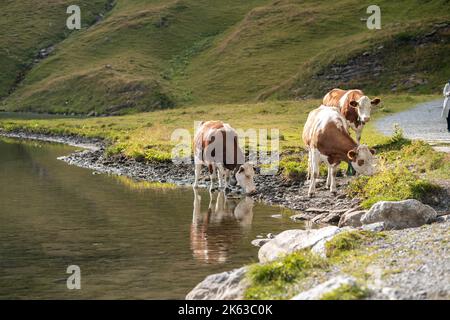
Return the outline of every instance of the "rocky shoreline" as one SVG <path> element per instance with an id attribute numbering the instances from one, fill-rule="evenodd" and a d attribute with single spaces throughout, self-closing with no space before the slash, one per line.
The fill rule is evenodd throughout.
<path id="1" fill-rule="evenodd" d="M 35 140 L 70 145 L 81 149 L 59 159 L 69 164 L 89 169 L 97 173 L 110 174 L 128 177 L 138 181 L 148 181 L 174 184 L 180 186 L 191 186 L 194 180 L 194 169 L 192 164 L 177 164 L 170 162 L 161 163 L 140 161 L 120 155 L 109 157 L 105 155 L 106 142 L 98 138 L 89 138 L 72 135 L 68 136 L 43 134 L 24 131 L 7 132 L 0 130 L 0 136 L 18 139 Z M 257 193 L 251 196 L 256 200 L 271 205 L 280 206 L 300 213 L 292 216 L 293 220 L 308 220 L 318 224 L 332 224 L 337 225 L 345 213 L 360 210 L 360 199 L 347 197 L 345 190 L 350 178 L 346 177 L 337 177 L 337 194 L 333 196 L 325 186 L 325 179 L 318 179 L 316 195 L 312 198 L 307 196 L 308 184 L 303 181 L 296 181 L 286 180 L 281 174 L 275 175 L 264 175 L 258 174 L 254 177 L 257 188 Z M 442 214 L 442 202 L 448 204 L 449 200 L 443 194 L 438 197 L 430 203 L 438 212 Z M 198 186 L 202 187 L 209 187 L 209 177 L 204 167 L 204 174 Z M 232 191 L 239 194 L 238 188 Z"/>
<path id="2" fill-rule="evenodd" d="M 383 299 L 395 300 L 418 299 L 450 299 L 450 258 L 448 254 L 450 235 L 450 216 L 439 216 L 434 209 L 416 200 L 411 199 L 400 201 L 380 201 L 360 217 L 361 226 L 347 226 L 343 227 L 329 226 L 318 229 L 303 230 L 299 229 L 287 230 L 279 234 L 262 245 L 258 254 L 259 265 L 266 265 L 278 261 L 277 267 L 282 263 L 285 256 L 297 252 L 308 252 L 327 261 L 333 258 L 333 250 L 330 257 L 329 244 L 337 251 L 336 243 L 351 259 L 344 264 L 339 263 L 316 269 L 313 273 L 286 286 L 286 298 L 296 300 L 321 300 L 327 296 L 342 300 L 342 295 L 357 291 L 364 296 L 352 296 L 356 299 Z M 225 272 L 208 276 L 187 294 L 186 299 L 198 300 L 209 299 L 243 299 L 247 290 L 252 286 L 251 280 L 246 274 L 256 265 L 251 265 Z M 342 239 L 355 239 L 359 237 L 373 237 L 360 248 L 355 244 L 345 247 Z"/>
<path id="3" fill-rule="evenodd" d="M 8 132 L 0 131 L 0 136 L 20 139 L 35 140 L 58 143 L 83 148 L 59 159 L 69 164 L 89 169 L 97 173 L 111 174 L 128 177 L 133 179 L 175 184 L 181 186 L 191 186 L 194 179 L 193 165 L 185 164 L 175 164 L 171 162 L 159 163 L 142 162 L 120 155 L 109 157 L 105 155 L 106 144 L 103 140 L 76 136 L 65 136 L 31 133 L 24 131 Z M 322 178 L 317 184 L 318 188 L 316 196 L 312 199 L 307 196 L 308 186 L 301 182 L 287 181 L 280 175 L 256 175 L 255 180 L 258 192 L 252 197 L 256 200 L 272 205 L 278 205 L 293 210 L 303 212 L 293 218 L 299 220 L 310 220 L 314 218 L 316 223 L 338 223 L 341 214 L 350 209 L 357 209 L 359 205 L 359 199 L 351 199 L 346 196 L 344 189 L 348 179 L 344 177 L 339 178 L 337 182 L 338 190 L 336 196 L 332 195 L 324 186 L 325 182 Z M 200 182 L 200 187 L 207 187 L 209 183 L 209 178 L 205 170 L 203 178 Z"/>

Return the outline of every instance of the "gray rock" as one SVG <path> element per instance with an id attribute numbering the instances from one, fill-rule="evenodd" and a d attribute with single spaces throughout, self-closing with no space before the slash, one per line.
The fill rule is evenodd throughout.
<path id="1" fill-rule="evenodd" d="M 307 291 L 305 291 L 293 297 L 292 300 L 320 300 L 324 295 L 333 291 L 339 288 L 344 285 L 357 286 L 355 278 L 348 276 L 337 276 Z"/>
<path id="2" fill-rule="evenodd" d="M 259 238 L 261 239 L 256 239 L 251 241 L 251 243 L 253 246 L 260 247 L 267 243 L 268 242 L 272 240 L 273 239 L 265 238 Z"/>
<path id="3" fill-rule="evenodd" d="M 379 222 L 370 224 L 366 225 L 363 225 L 361 229 L 366 231 L 379 232 L 385 230 L 385 226 L 384 222 Z"/>
<path id="4" fill-rule="evenodd" d="M 360 218 L 363 225 L 379 222 L 384 222 L 385 229 L 389 230 L 394 229 L 401 229 L 418 227 L 424 224 L 429 223 L 435 220 L 437 216 L 437 214 L 435 210 L 429 206 L 424 204 L 417 200 L 413 199 L 407 199 L 409 200 L 397 201 L 381 201 L 373 205 L 369 211 Z"/>
<path id="5" fill-rule="evenodd" d="M 186 295 L 186 300 L 236 300 L 243 299 L 244 292 L 247 286 L 247 282 L 245 276 L 247 269 L 245 266 L 234 270 L 208 276 Z"/>
<path id="6" fill-rule="evenodd" d="M 349 210 L 342 215 L 339 221 L 338 227 L 350 226 L 353 227 L 359 227 L 362 225 L 361 221 L 361 217 L 368 211 L 364 210 L 358 210 L 360 211 Z"/>
<path id="7" fill-rule="evenodd" d="M 331 226 L 319 229 L 303 230 L 297 229 L 285 231 L 279 234 L 273 239 L 262 246 L 259 251 L 258 254 L 259 261 L 262 263 L 274 260 L 283 255 L 307 248 L 311 248 L 321 240 L 332 236 L 340 232 L 339 228 L 334 226 Z"/>

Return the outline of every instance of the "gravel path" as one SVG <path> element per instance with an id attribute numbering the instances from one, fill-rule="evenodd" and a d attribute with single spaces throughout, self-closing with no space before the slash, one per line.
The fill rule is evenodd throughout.
<path id="1" fill-rule="evenodd" d="M 420 139 L 426 141 L 435 146 L 437 150 L 450 153 L 450 134 L 447 130 L 447 126 L 446 119 L 441 117 L 442 104 L 443 99 L 437 100 L 421 104 L 412 109 L 394 114 L 383 118 L 376 122 L 376 128 L 385 135 L 392 135 L 394 126 L 397 123 L 403 130 L 405 137 L 412 139 Z"/>
<path id="2" fill-rule="evenodd" d="M 375 252 L 380 254 L 379 265 L 371 268 L 372 277 L 371 278 L 375 293 L 371 299 L 450 299 L 450 258 L 449 254 L 450 232 L 450 217 L 440 217 L 438 222 L 417 228 L 398 230 L 386 232 L 389 237 L 385 240 L 379 240 L 373 244 L 379 248 Z"/>

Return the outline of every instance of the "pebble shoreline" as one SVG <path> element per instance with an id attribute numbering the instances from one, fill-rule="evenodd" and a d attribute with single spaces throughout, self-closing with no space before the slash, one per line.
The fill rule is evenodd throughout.
<path id="1" fill-rule="evenodd" d="M 111 174 L 129 177 L 133 179 L 175 184 L 181 186 L 191 186 L 194 179 L 193 164 L 155 163 L 141 162 L 120 155 L 111 157 L 105 157 L 105 143 L 100 139 L 93 139 L 76 136 L 59 136 L 31 133 L 22 131 L 8 132 L 0 131 L 1 136 L 19 139 L 36 140 L 64 144 L 83 148 L 59 159 L 69 164 L 93 170 L 97 173 Z M 255 181 L 258 192 L 252 197 L 256 200 L 272 205 L 277 205 L 296 211 L 310 211 L 304 215 L 304 220 L 320 213 L 332 211 L 343 211 L 359 206 L 359 199 L 351 199 L 346 197 L 344 189 L 348 179 L 344 177 L 339 177 L 337 183 L 338 191 L 336 196 L 331 194 L 324 186 L 325 180 L 319 180 L 317 193 L 314 198 L 308 198 L 307 193 L 308 186 L 301 182 L 286 181 L 281 175 L 255 175 Z M 209 184 L 206 168 L 199 186 L 206 188 Z"/>

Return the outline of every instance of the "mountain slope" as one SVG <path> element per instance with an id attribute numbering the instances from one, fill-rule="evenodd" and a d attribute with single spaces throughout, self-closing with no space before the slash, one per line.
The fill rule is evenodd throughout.
<path id="1" fill-rule="evenodd" d="M 70 31 L 65 26 L 65 22 L 67 18 L 66 9 L 74 1 L 64 0 L 32 1 L 33 0 L 2 0 L 0 4 L 0 43 L 1 47 L 0 52 L 0 97 L 3 97 L 13 90 L 17 82 L 21 80 L 25 74 L 33 65 L 34 61 L 38 56 L 40 50 L 60 41 L 69 35 Z M 107 0 L 82 0 L 77 2 L 83 14 L 82 26 L 85 27 L 93 23 L 97 15 L 106 10 Z"/>
<path id="2" fill-rule="evenodd" d="M 278 98 L 320 97 L 326 89 L 336 86 L 360 86 L 372 93 L 411 91 L 424 93 L 437 92 L 450 73 L 449 36 L 449 2 L 445 0 L 420 1 L 416 0 L 390 1 L 384 0 L 378 1 L 382 14 L 382 30 L 368 30 L 361 18 L 367 18 L 366 9 L 371 1 L 341 0 L 337 1 L 297 0 L 174 0 L 170 1 L 119 0 L 103 20 L 90 27 L 73 33 L 58 45 L 53 53 L 30 70 L 15 91 L 3 103 L 5 109 L 12 110 L 116 114 L 138 111 L 145 111 L 187 104 L 242 102 Z"/>

